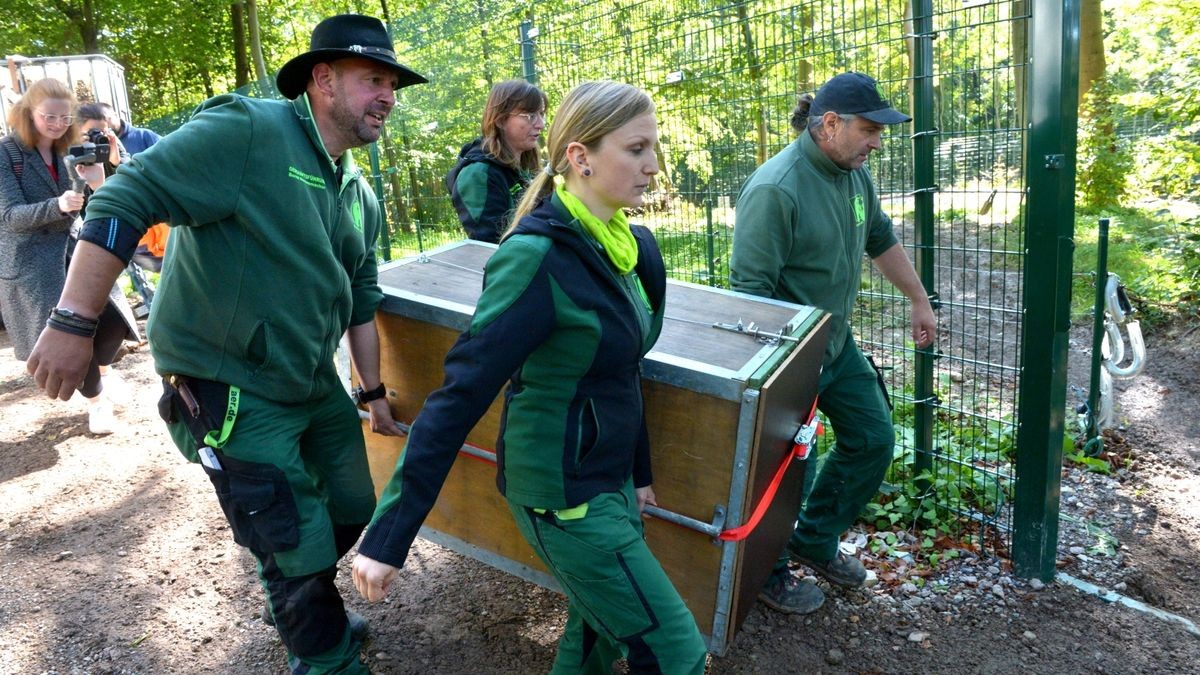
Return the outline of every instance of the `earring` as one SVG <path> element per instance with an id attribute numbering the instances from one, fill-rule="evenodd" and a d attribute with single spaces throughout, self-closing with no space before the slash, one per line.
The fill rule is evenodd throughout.
<path id="1" fill-rule="evenodd" d="M 582 173 L 584 177 L 589 177 L 592 173 L 590 169 L 589 168 L 585 168 Z"/>

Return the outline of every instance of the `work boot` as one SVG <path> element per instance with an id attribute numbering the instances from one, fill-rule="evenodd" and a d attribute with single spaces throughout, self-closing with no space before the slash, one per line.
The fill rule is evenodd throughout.
<path id="1" fill-rule="evenodd" d="M 347 610 L 347 617 L 351 638 L 359 642 L 364 641 L 369 632 L 369 625 L 367 620 L 361 615 L 351 610 Z"/>
<path id="2" fill-rule="evenodd" d="M 789 548 L 789 552 L 791 559 L 808 567 L 832 583 L 844 587 L 855 588 L 863 586 L 867 576 L 866 570 L 862 563 L 855 557 L 847 555 L 839 550 L 836 556 L 832 560 L 820 561 L 810 559 L 800 555 Z"/>
<path id="3" fill-rule="evenodd" d="M 369 628 L 367 620 L 361 615 L 355 612 L 347 610 L 347 620 L 352 640 L 361 644 L 368 634 Z M 310 671 L 310 667 L 301 661 L 299 657 L 292 655 L 287 659 L 291 675 L 307 675 Z M 264 608 L 263 619 L 270 615 L 269 609 Z M 272 617 L 271 625 L 274 625 Z"/>
<path id="4" fill-rule="evenodd" d="M 365 617 L 351 610 L 347 610 L 346 615 L 351 637 L 354 641 L 363 642 L 369 633 L 369 624 Z M 275 620 L 268 603 L 265 601 L 260 614 L 260 619 L 266 624 L 273 627 L 275 626 Z"/>
<path id="5" fill-rule="evenodd" d="M 799 579 L 786 568 L 774 570 L 757 598 L 769 607 L 784 614 L 807 614 L 813 612 L 822 606 L 825 598 L 824 592 L 814 584 Z"/>
<path id="6" fill-rule="evenodd" d="M 289 656 L 288 660 L 288 664 L 291 675 L 306 675 L 309 673 L 310 669 L 308 665 L 303 663 L 297 656 Z"/>

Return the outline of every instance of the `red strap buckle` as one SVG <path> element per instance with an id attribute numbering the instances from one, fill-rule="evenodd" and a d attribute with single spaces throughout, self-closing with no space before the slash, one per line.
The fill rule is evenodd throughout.
<path id="1" fill-rule="evenodd" d="M 814 400 L 807 422 L 801 427 L 794 438 L 792 450 L 782 461 L 747 522 L 741 526 L 723 531 L 717 538 L 723 541 L 742 541 L 755 529 L 770 506 L 789 466 L 794 459 L 802 460 L 807 458 L 817 435 L 821 432 L 821 426 L 816 416 L 817 401 Z"/>
<path id="2" fill-rule="evenodd" d="M 815 417 L 806 424 L 800 427 L 794 438 L 794 443 L 792 451 L 793 457 L 797 460 L 805 460 L 810 454 L 814 445 L 817 437 L 822 431 L 820 422 Z"/>

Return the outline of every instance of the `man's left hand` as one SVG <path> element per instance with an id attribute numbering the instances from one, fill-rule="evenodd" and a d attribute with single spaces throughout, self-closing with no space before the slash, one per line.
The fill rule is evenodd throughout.
<path id="1" fill-rule="evenodd" d="M 371 430 L 375 433 L 387 436 L 403 436 L 404 434 L 396 425 L 391 413 L 390 407 L 386 398 L 372 400 L 366 404 L 369 412 Z"/>
<path id="2" fill-rule="evenodd" d="M 927 301 L 914 303 L 911 314 L 912 326 L 912 337 L 917 347 L 922 348 L 926 347 L 933 343 L 936 337 L 937 327 L 937 320 L 930 303 Z"/>
<path id="3" fill-rule="evenodd" d="M 46 327 L 42 331 L 26 363 L 27 372 L 34 377 L 36 383 L 49 397 L 67 401 L 82 384 L 93 354 L 93 339 L 72 334 Z"/>

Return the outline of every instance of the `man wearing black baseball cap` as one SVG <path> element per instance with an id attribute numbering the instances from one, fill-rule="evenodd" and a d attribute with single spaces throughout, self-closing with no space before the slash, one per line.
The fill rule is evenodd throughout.
<path id="1" fill-rule="evenodd" d="M 790 120 L 800 137 L 753 172 L 738 197 L 730 270 L 731 285 L 735 290 L 817 307 L 831 313 L 831 329 L 819 385 L 819 407 L 835 431 L 836 443 L 820 468 L 783 557 L 759 597 L 766 605 L 785 613 L 813 612 L 823 603 L 824 593 L 814 584 L 800 582 L 788 568 L 788 558 L 803 563 L 834 584 L 853 587 L 864 583 L 867 572 L 859 560 L 839 549 L 839 539 L 879 487 L 893 456 L 894 435 L 889 402 L 882 377 L 855 342 L 849 324 L 860 283 L 864 251 L 886 278 L 911 301 L 912 338 L 918 347 L 930 346 L 936 335 L 936 321 L 928 296 L 880 204 L 872 177 L 865 164 L 871 153 L 881 148 L 881 132 L 889 125 L 909 122 L 911 118 L 893 108 L 873 78 L 854 72 L 834 76 L 813 96 L 801 96 Z"/>
<path id="2" fill-rule="evenodd" d="M 367 407 L 373 432 L 398 435 L 379 373 L 379 343 L 373 317 L 383 296 L 377 282 L 375 244 L 383 223 L 377 200 L 348 150 L 376 141 L 402 87 L 426 80 L 398 62 L 384 24 L 371 16 L 342 15 L 323 20 L 313 32 L 310 50 L 289 61 L 277 74 L 278 88 L 291 102 L 222 95 L 204 103 L 190 121 L 139 155 L 90 199 L 85 223 L 62 296 L 27 364 L 45 392 L 66 400 L 78 384 L 91 352 L 90 333 L 112 282 L 128 262 L 141 235 L 154 222 L 175 225 L 147 335 L 165 388 L 158 407 L 179 450 L 210 477 L 235 541 L 253 552 L 268 599 L 266 618 L 275 625 L 288 652 L 292 673 L 367 673 L 358 656 L 366 621 L 347 612 L 334 582 L 337 562 L 354 544 L 373 513 L 375 501 L 359 417 L 336 372 L 332 356 L 344 334 L 361 384 L 356 401 Z"/>

